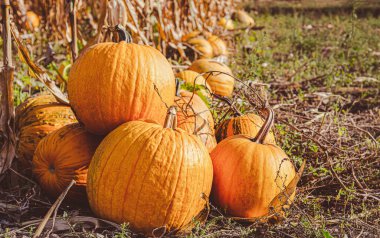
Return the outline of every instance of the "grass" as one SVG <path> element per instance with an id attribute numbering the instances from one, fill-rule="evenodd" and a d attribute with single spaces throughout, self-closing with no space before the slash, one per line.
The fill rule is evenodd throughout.
<path id="1" fill-rule="evenodd" d="M 234 72 L 240 79 L 268 83 L 268 99 L 276 111 L 276 133 L 279 143 L 298 168 L 303 160 L 307 159 L 307 167 L 300 183 L 297 197 L 291 209 L 286 212 L 287 218 L 275 224 L 242 224 L 221 215 L 217 209 L 213 207 L 209 218 L 204 225 L 198 225 L 188 237 L 358 237 L 376 237 L 380 235 L 380 147 L 380 19 L 370 15 L 358 18 L 355 13 L 349 14 L 317 14 L 307 15 L 296 11 L 292 14 L 277 15 L 261 14 L 254 17 L 258 25 L 265 26 L 264 30 L 247 32 L 236 38 L 236 51 L 231 58 Z M 16 76 L 15 103 L 19 103 L 32 92 L 39 91 L 42 87 L 27 75 L 25 66 L 19 66 Z M 127 225 L 123 225 L 121 231 L 98 231 L 104 235 L 123 238 L 132 236 Z M 69 237 L 97 237 L 95 232 L 72 229 L 65 235 Z M 33 209 L 23 210 L 22 220 L 34 218 L 33 210 L 39 203 L 34 201 L 29 204 Z M 0 232 L 5 237 L 13 237 L 11 231 L 14 227 L 9 222 L 6 226 L 0 225 Z M 15 195 L 10 201 L 20 201 L 29 190 L 23 189 L 19 199 Z M 63 207 L 69 217 L 78 213 L 75 209 Z M 65 50 L 55 46 L 55 51 L 64 55 Z M 53 67 L 49 67 L 51 74 L 55 74 Z M 87 210 L 79 213 L 89 214 Z M 24 234 L 29 236 L 28 229 Z"/>

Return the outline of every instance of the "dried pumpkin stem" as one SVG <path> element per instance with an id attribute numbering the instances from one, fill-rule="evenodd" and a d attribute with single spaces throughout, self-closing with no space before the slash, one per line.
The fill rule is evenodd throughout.
<path id="1" fill-rule="evenodd" d="M 217 94 L 212 93 L 212 96 L 226 103 L 227 104 L 228 104 L 235 114 L 235 116 L 241 116 L 243 115 L 236 107 L 230 99 L 226 97 L 217 95 Z"/>
<path id="2" fill-rule="evenodd" d="M 262 144 L 263 144 L 266 137 L 270 131 L 274 122 L 274 113 L 273 109 L 269 106 L 267 106 L 263 109 L 266 110 L 268 115 L 266 120 L 256 136 L 252 141 Z"/>
<path id="3" fill-rule="evenodd" d="M 120 24 L 119 24 L 115 26 L 115 30 L 118 34 L 119 38 L 119 42 L 124 41 L 128 43 L 132 43 L 132 38 L 128 31 Z"/>
<path id="4" fill-rule="evenodd" d="M 175 94 L 178 98 L 180 95 L 181 85 L 184 83 L 178 78 L 175 79 L 176 83 L 176 90 Z"/>
<path id="5" fill-rule="evenodd" d="M 164 128 L 170 128 L 174 130 L 177 128 L 177 110 L 175 106 L 170 106 L 168 110 L 164 125 Z"/>

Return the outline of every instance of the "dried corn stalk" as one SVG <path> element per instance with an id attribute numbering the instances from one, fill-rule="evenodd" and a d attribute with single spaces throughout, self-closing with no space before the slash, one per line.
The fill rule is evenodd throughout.
<path id="1" fill-rule="evenodd" d="M 95 1 L 83 0 L 78 2 L 78 23 L 80 35 L 88 37 L 82 41 L 90 40 L 89 45 L 100 42 L 113 40 L 114 34 L 108 29 L 119 24 L 123 25 L 130 33 L 135 43 L 147 44 L 155 47 L 161 51 L 168 57 L 176 59 L 180 57 L 186 59 L 187 46 L 181 43 L 181 37 L 186 34 L 195 30 L 211 32 L 214 34 L 221 34 L 224 30 L 217 24 L 219 19 L 225 16 L 230 17 L 238 1 L 228 0 L 143 0 L 109 0 Z M 34 11 L 42 17 L 43 27 L 55 33 L 50 35 L 50 39 L 63 39 L 67 30 L 67 11 L 64 10 L 65 0 L 24 0 L 25 7 Z M 89 28 L 93 30 L 90 32 L 82 32 Z"/>

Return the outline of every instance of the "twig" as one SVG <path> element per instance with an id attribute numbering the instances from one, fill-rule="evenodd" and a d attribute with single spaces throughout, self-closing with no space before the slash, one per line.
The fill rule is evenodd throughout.
<path id="1" fill-rule="evenodd" d="M 18 172 L 12 168 L 9 168 L 9 170 L 18 176 L 31 183 L 34 185 L 37 185 L 37 183 L 23 175 Z"/>
<path id="2" fill-rule="evenodd" d="M 62 192 L 55 202 L 48 211 L 44 217 L 44 218 L 38 227 L 33 237 L 34 238 L 38 238 L 41 234 L 46 225 L 49 220 L 50 216 L 54 213 L 56 216 L 56 211 L 54 210 L 58 210 L 59 207 L 69 191 L 72 186 L 76 184 L 75 180 L 72 180 L 65 190 Z M 54 222 L 53 224 L 51 229 L 54 229 Z M 49 233 L 51 232 L 50 230 Z"/>

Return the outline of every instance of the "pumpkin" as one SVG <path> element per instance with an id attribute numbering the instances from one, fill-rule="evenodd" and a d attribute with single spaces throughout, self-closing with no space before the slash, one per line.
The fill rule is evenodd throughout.
<path id="1" fill-rule="evenodd" d="M 229 30 L 234 30 L 235 26 L 234 27 L 234 22 L 230 19 L 225 18 L 221 18 L 218 23 L 218 25 L 222 26 L 224 29 Z"/>
<path id="2" fill-rule="evenodd" d="M 198 135 L 210 153 L 214 149 L 217 143 L 214 134 L 214 121 L 212 115 L 207 106 L 199 96 L 190 92 L 181 89 L 178 96 L 175 101 L 178 108 L 178 112 L 177 117 L 178 121 L 177 123 L 178 127 L 188 132 L 188 133 Z"/>
<path id="3" fill-rule="evenodd" d="M 26 17 L 25 26 L 27 30 L 32 31 L 40 26 L 40 20 L 38 15 L 32 11 L 27 11 L 26 13 Z"/>
<path id="4" fill-rule="evenodd" d="M 264 140 L 271 127 L 273 120 L 273 113 L 272 109 L 268 108 L 269 114 L 268 118 L 255 138 L 245 135 L 238 135 L 229 137 L 218 144 L 216 148 L 212 151 L 211 156 L 214 168 L 214 176 L 212 192 L 212 198 L 216 204 L 232 216 L 244 218 L 258 218 L 264 216 L 269 215 L 271 203 L 289 184 L 295 176 L 296 173 L 293 165 L 283 150 L 279 147 L 275 145 L 265 143 Z M 294 192 L 288 199 L 289 204 L 294 198 Z"/>
<path id="5" fill-rule="evenodd" d="M 210 86 L 213 92 L 214 93 L 223 96 L 231 96 L 233 91 L 235 79 L 228 75 L 232 75 L 232 72 L 230 68 L 222 63 L 216 61 L 205 59 L 200 59 L 193 62 L 189 69 L 199 73 L 204 73 L 210 71 L 218 71 L 223 73 L 214 72 L 212 73 L 208 73 L 203 75 L 207 82 Z"/>
<path id="6" fill-rule="evenodd" d="M 134 231 L 150 235 L 155 228 L 165 227 L 167 231 L 179 230 L 184 226 L 192 226 L 191 220 L 204 208 L 206 201 L 202 198 L 202 194 L 209 195 L 212 183 L 212 163 L 207 150 L 199 138 L 186 132 L 180 128 L 176 128 L 175 107 L 170 107 L 164 128 L 160 125 L 144 121 L 134 121 L 125 123 L 112 132 L 105 138 L 97 149 L 89 168 L 87 190 L 90 206 L 99 217 L 119 223 L 127 222 Z"/>
<path id="7" fill-rule="evenodd" d="M 196 72 L 191 70 L 185 70 L 176 74 L 176 78 L 178 78 L 184 81 L 185 85 L 184 86 L 194 90 L 199 94 L 207 99 L 211 99 L 211 95 L 210 93 L 212 90 L 209 84 L 208 84 L 203 76 Z M 191 91 L 193 90 L 188 90 Z"/>
<path id="8" fill-rule="evenodd" d="M 208 37 L 208 41 L 211 45 L 213 49 L 213 52 L 214 56 L 227 55 L 227 46 L 225 42 L 220 38 L 218 36 L 212 35 Z"/>
<path id="9" fill-rule="evenodd" d="M 84 125 L 86 129 L 95 134 L 104 135 L 108 133 L 125 122 L 144 118 L 163 123 L 166 115 L 166 105 L 172 105 L 174 101 L 175 91 L 175 78 L 170 64 L 164 56 L 157 50 L 150 46 L 127 43 L 128 40 L 117 43 L 110 42 L 97 44 L 86 49 L 78 58 L 72 66 L 70 71 L 68 83 L 68 94 L 71 105 L 78 118 Z M 125 33 L 120 33 L 120 38 L 126 39 Z"/>
<path id="10" fill-rule="evenodd" d="M 21 165 L 27 169 L 30 168 L 35 149 L 40 141 L 46 136 L 52 132 L 68 124 L 75 123 L 76 119 L 74 114 L 69 106 L 59 103 L 52 94 L 42 94 L 28 99 L 16 108 L 16 118 L 15 122 L 18 140 L 16 150 L 17 157 L 21 163 Z"/>
<path id="11" fill-rule="evenodd" d="M 254 26 L 255 24 L 255 22 L 253 18 L 246 12 L 242 10 L 238 10 L 233 14 L 233 18 L 239 22 L 244 26 Z"/>
<path id="12" fill-rule="evenodd" d="M 49 195 L 54 198 L 58 197 L 70 183 L 73 179 L 77 182 L 74 187 L 70 189 L 67 197 L 78 202 L 86 202 L 86 195 L 87 173 L 89 164 L 94 153 L 102 138 L 89 133 L 77 123 L 62 127 L 47 136 L 39 143 L 33 158 L 33 173 L 43 190 Z"/>
<path id="13" fill-rule="evenodd" d="M 181 39 L 184 43 L 185 42 L 192 38 L 199 36 L 201 33 L 200 31 L 193 31 L 189 33 L 182 36 Z"/>
<path id="14" fill-rule="evenodd" d="M 251 137 L 255 137 L 265 121 L 259 116 L 255 114 L 251 113 L 245 115 L 241 115 L 227 119 L 220 123 L 216 130 L 215 136 L 217 141 L 219 142 L 228 137 L 235 135 L 243 134 L 247 135 Z M 269 132 L 265 139 L 265 143 L 276 144 L 273 132 Z"/>
<path id="15" fill-rule="evenodd" d="M 197 38 L 192 38 L 187 41 L 189 44 L 193 46 L 196 50 L 200 52 L 200 58 L 212 58 L 213 56 L 213 48 L 209 42 L 205 39 L 202 37 L 195 37 Z"/>

